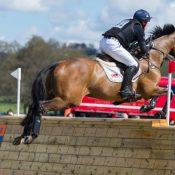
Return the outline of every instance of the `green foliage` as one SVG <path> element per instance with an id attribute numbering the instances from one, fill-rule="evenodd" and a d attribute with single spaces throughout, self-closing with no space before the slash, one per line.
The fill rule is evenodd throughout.
<path id="1" fill-rule="evenodd" d="M 33 36 L 22 48 L 17 42 L 13 42 L 12 44 L 0 42 L 0 62 L 1 60 L 0 69 L 0 97 L 1 104 L 4 99 L 6 104 L 7 100 L 9 103 L 16 100 L 16 95 L 17 83 L 16 79 L 9 74 L 21 66 L 22 71 L 21 90 L 21 99 L 23 103 L 28 104 L 30 100 L 31 87 L 35 77 L 40 70 L 44 67 L 54 62 L 57 62 L 63 59 L 70 58 L 92 56 L 90 55 L 95 54 L 96 50 L 94 49 L 93 45 L 87 46 L 84 44 L 60 44 L 57 40 L 51 39 L 47 42 L 42 38 L 38 36 Z M 7 108 L 2 107 L 5 109 Z"/>

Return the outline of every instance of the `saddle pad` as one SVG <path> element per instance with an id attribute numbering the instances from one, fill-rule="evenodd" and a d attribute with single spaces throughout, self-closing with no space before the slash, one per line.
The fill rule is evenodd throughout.
<path id="1" fill-rule="evenodd" d="M 102 67 L 108 78 L 111 82 L 122 82 L 123 80 L 123 76 L 120 71 L 120 70 L 116 65 L 114 62 L 106 62 L 98 58 L 96 58 L 96 59 Z M 135 76 L 133 77 L 132 82 L 135 82 L 137 80 L 140 73 L 140 67 L 139 70 Z"/>

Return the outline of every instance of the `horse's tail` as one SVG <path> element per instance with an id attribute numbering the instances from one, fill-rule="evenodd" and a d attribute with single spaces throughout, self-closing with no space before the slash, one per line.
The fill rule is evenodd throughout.
<path id="1" fill-rule="evenodd" d="M 31 94 L 32 100 L 30 105 L 29 106 L 28 112 L 26 116 L 21 123 L 22 126 L 25 126 L 28 122 L 28 124 L 31 123 L 32 120 L 34 120 L 34 117 L 38 114 L 39 110 L 39 102 L 45 100 L 46 100 L 46 89 L 45 85 L 46 77 L 47 76 L 49 72 L 54 70 L 58 63 L 54 63 L 54 64 L 49 65 L 40 71 L 36 77 L 36 78 L 33 83 L 32 88 Z"/>

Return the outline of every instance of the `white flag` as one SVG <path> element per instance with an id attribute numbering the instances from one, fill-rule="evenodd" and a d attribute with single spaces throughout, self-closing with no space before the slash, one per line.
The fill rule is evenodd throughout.
<path id="1" fill-rule="evenodd" d="M 21 68 L 19 68 L 17 69 L 10 74 L 15 78 L 19 80 L 21 80 Z"/>
<path id="2" fill-rule="evenodd" d="M 20 90 L 21 82 L 20 84 L 21 80 L 21 68 L 17 68 L 16 70 L 11 73 L 12 76 L 17 79 L 17 116 L 19 116 L 20 112 Z"/>

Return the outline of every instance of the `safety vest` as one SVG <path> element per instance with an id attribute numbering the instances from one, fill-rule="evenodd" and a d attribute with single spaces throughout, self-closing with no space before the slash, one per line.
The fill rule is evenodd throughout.
<path id="1" fill-rule="evenodd" d="M 103 36 L 108 38 L 112 37 L 117 38 L 122 45 L 123 47 L 127 48 L 131 42 L 132 43 L 134 41 L 138 40 L 137 39 L 135 36 L 134 25 L 136 24 L 141 25 L 141 28 L 143 28 L 140 22 L 134 19 L 128 19 L 121 21 L 121 22 L 114 27 L 113 26 L 110 30 L 106 31 L 103 35 L 102 33 Z"/>

